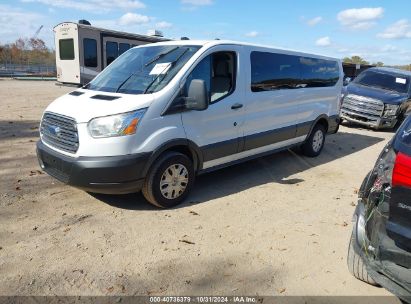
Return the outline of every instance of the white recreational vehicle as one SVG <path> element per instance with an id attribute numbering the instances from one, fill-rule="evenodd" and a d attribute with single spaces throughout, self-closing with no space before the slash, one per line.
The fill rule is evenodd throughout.
<path id="1" fill-rule="evenodd" d="M 167 41 L 168 39 L 163 38 L 155 32 L 156 35 L 151 36 L 134 34 L 110 30 L 91 26 L 89 22 L 85 20 L 80 20 L 79 23 L 69 22 L 64 22 L 59 24 L 54 27 L 56 56 L 57 81 L 65 84 L 84 85 L 90 81 L 100 72 L 120 55 L 132 47 L 139 45 L 163 41 Z"/>

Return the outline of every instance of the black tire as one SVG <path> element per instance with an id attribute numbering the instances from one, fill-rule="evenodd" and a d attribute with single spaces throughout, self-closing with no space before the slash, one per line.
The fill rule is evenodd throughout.
<path id="1" fill-rule="evenodd" d="M 167 152 L 160 156 L 154 163 L 150 169 L 146 177 L 143 185 L 142 192 L 147 201 L 156 206 L 162 208 L 169 208 L 177 205 L 185 199 L 189 193 L 194 183 L 195 175 L 193 164 L 191 160 L 184 154 L 176 152 Z M 166 175 L 166 170 L 174 165 L 182 166 L 186 168 L 188 181 L 187 180 L 185 188 L 176 198 L 168 198 L 163 195 L 160 188 L 160 183 L 164 173 Z"/>
<path id="2" fill-rule="evenodd" d="M 350 272 L 354 277 L 362 281 L 374 286 L 379 286 L 368 274 L 368 272 L 362 258 L 358 252 L 360 252 L 359 246 L 357 241 L 356 230 L 356 222 L 351 235 L 349 245 L 347 259 L 347 265 Z"/>
<path id="3" fill-rule="evenodd" d="M 309 157 L 314 157 L 318 156 L 321 152 L 324 146 L 326 133 L 325 128 L 322 124 L 319 124 L 315 125 L 311 133 L 305 142 L 301 147 L 303 154 Z M 322 133 L 322 141 L 320 146 L 318 147 L 316 144 L 315 139 L 319 131 L 320 132 Z"/>

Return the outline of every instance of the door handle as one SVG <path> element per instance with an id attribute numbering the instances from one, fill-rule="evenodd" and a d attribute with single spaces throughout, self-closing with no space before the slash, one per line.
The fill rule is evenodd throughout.
<path id="1" fill-rule="evenodd" d="M 236 103 L 232 105 L 231 108 L 231 109 L 236 110 L 234 109 L 239 109 L 243 107 L 243 104 L 237 103 Z"/>

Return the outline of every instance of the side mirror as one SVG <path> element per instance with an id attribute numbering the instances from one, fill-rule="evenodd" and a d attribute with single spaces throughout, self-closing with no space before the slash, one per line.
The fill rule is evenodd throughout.
<path id="1" fill-rule="evenodd" d="M 193 79 L 190 84 L 189 86 L 188 93 L 185 104 L 186 109 L 191 110 L 195 110 L 200 111 L 204 110 L 208 108 L 208 99 L 206 85 L 204 80 L 197 79 Z"/>
<path id="2" fill-rule="evenodd" d="M 344 87 L 345 86 L 349 84 L 352 80 L 350 77 L 346 77 L 343 82 Z"/>

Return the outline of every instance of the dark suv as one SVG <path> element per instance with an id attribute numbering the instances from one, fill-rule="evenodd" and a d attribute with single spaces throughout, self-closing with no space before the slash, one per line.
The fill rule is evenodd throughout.
<path id="1" fill-rule="evenodd" d="M 386 146 L 380 155 L 373 169 L 364 180 L 359 191 L 359 201 L 353 219 L 354 225 L 348 251 L 348 266 L 350 271 L 356 278 L 374 285 L 381 285 L 399 297 L 407 303 L 411 303 L 411 115 L 402 124 L 393 138 Z"/>
<path id="2" fill-rule="evenodd" d="M 411 72 L 390 68 L 370 68 L 360 73 L 360 75 L 343 89 L 343 98 L 341 108 L 341 119 L 362 124 L 376 129 L 383 128 L 393 128 L 404 119 L 404 117 L 411 113 Z"/>

